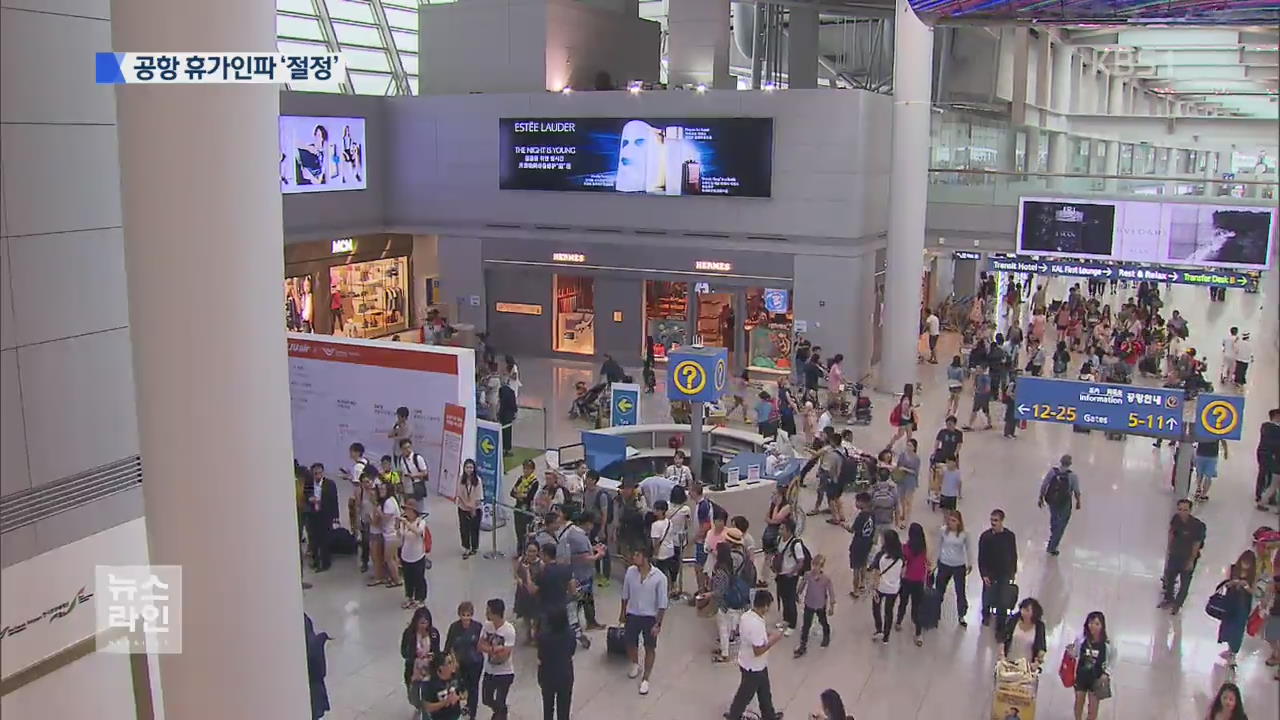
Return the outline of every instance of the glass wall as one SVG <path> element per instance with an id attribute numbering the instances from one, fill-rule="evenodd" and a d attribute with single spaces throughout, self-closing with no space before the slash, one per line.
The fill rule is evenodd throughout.
<path id="1" fill-rule="evenodd" d="M 762 369 L 790 371 L 792 354 L 791 350 L 794 325 L 791 298 L 791 292 L 787 289 L 755 287 L 746 289 L 746 317 L 744 323 L 744 342 L 748 353 L 746 362 L 749 367 Z"/>
<path id="2" fill-rule="evenodd" d="M 726 291 L 724 292 L 709 292 L 698 295 L 696 326 L 695 333 L 706 346 L 727 348 L 733 356 L 735 345 L 735 320 L 734 301 L 737 293 Z"/>
<path id="3" fill-rule="evenodd" d="M 590 355 L 595 354 L 594 333 L 594 283 L 591 277 L 568 276 L 556 274 L 554 278 L 554 329 L 553 350 L 560 352 Z"/>
<path id="4" fill-rule="evenodd" d="M 329 270 L 330 292 L 330 309 L 334 333 L 350 337 L 377 338 L 404 331 L 408 326 L 407 314 L 409 306 L 407 257 L 398 257 L 336 266 Z"/>
<path id="5" fill-rule="evenodd" d="M 667 352 L 687 344 L 689 312 L 689 284 L 685 282 L 645 281 L 645 330 L 647 338 L 652 338 L 654 342 L 654 354 L 656 359 L 665 359 Z"/>

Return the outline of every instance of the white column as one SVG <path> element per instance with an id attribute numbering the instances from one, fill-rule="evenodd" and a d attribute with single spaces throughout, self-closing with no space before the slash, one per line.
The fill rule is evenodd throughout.
<path id="1" fill-rule="evenodd" d="M 1124 82 L 1123 78 L 1112 75 L 1109 80 L 1109 94 L 1107 112 L 1112 115 L 1126 114 L 1124 98 Z"/>
<path id="2" fill-rule="evenodd" d="M 818 87 L 819 17 L 818 8 L 795 5 L 791 5 L 789 11 L 787 49 L 788 86 L 792 89 L 810 89 Z"/>
<path id="3" fill-rule="evenodd" d="M 1050 133 L 1049 138 L 1049 150 L 1048 155 L 1049 173 L 1054 174 L 1066 173 L 1068 169 L 1069 143 L 1066 133 Z M 1049 185 L 1054 188 L 1060 187 L 1064 184 L 1061 178 L 1050 178 Z"/>
<path id="4" fill-rule="evenodd" d="M 668 8 L 668 78 L 671 87 L 702 84 L 717 89 L 734 89 L 735 85 L 729 70 L 730 21 L 729 0 L 670 0 Z"/>
<path id="5" fill-rule="evenodd" d="M 1118 141 L 1107 141 L 1104 162 L 1104 175 L 1115 176 L 1119 174 L 1119 166 L 1120 144 Z M 1118 188 L 1118 180 L 1114 178 L 1107 178 L 1104 182 L 1104 186 L 1107 192 L 1115 192 Z"/>
<path id="6" fill-rule="evenodd" d="M 1053 55 L 1052 90 L 1052 109 L 1063 115 L 1072 112 L 1071 103 L 1073 64 L 1073 47 L 1063 44 L 1058 44 L 1054 49 Z"/>
<path id="7" fill-rule="evenodd" d="M 895 25 L 892 159 L 884 317 L 883 349 L 878 376 L 878 387 L 885 392 L 901 391 L 904 384 L 915 382 L 917 375 L 917 354 L 927 199 L 933 40 L 932 31 L 915 14 L 906 0 L 896 0 Z"/>
<path id="8" fill-rule="evenodd" d="M 281 197 L 277 174 L 279 87 L 264 84 L 238 85 L 150 85 L 121 87 L 116 95 L 126 262 L 141 454 L 147 480 L 143 486 L 151 563 L 183 566 L 183 654 L 158 655 L 165 718 L 309 718 L 297 532 L 291 458 L 290 407 L 284 328 L 278 317 L 283 260 Z M 258 0 L 112 0 L 112 47 L 117 51 L 276 51 L 275 6 Z"/>

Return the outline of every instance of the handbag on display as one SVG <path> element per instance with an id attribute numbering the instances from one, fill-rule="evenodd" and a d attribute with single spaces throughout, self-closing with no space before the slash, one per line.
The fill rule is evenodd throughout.
<path id="1" fill-rule="evenodd" d="M 1064 650 L 1058 673 L 1059 677 L 1062 683 L 1065 688 L 1073 688 L 1076 680 L 1077 660 L 1070 647 Z"/>

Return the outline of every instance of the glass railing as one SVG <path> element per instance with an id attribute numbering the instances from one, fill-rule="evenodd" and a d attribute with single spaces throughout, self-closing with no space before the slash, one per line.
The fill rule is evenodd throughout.
<path id="1" fill-rule="evenodd" d="M 929 173 L 930 180 L 929 201 L 942 203 L 1016 206 L 1020 197 L 1029 195 L 1104 196 L 1129 196 L 1136 197 L 1163 196 L 1197 197 L 1209 201 L 1231 204 L 1235 201 L 1256 203 L 1261 200 L 1275 201 L 1280 195 L 1280 188 L 1273 174 L 1261 180 L 1234 180 L 1210 179 L 1199 176 L 1153 176 L 1022 173 L 998 171 L 931 169 Z"/>

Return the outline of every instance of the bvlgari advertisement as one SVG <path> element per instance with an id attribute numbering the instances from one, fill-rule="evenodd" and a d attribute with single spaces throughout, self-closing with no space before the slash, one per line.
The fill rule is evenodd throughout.
<path id="1" fill-rule="evenodd" d="M 771 192 L 772 118 L 640 118 L 512 119 L 500 119 L 501 156 L 500 189 L 607 192 L 676 196 L 769 197 Z"/>

